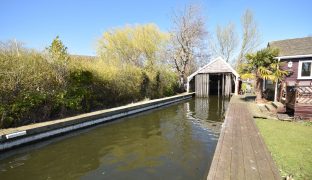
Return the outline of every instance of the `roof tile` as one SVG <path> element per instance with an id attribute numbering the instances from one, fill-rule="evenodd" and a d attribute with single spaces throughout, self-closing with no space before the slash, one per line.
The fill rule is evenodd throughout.
<path id="1" fill-rule="evenodd" d="M 279 56 L 286 56 L 303 55 L 312 54 L 312 37 L 305 37 L 303 38 L 289 39 L 277 41 L 273 41 L 268 43 L 268 46 L 278 48 L 280 51 Z"/>

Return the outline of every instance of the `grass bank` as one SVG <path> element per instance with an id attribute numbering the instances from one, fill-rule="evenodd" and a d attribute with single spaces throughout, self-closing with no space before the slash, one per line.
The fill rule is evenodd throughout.
<path id="1" fill-rule="evenodd" d="M 293 175 L 295 180 L 305 180 L 312 179 L 312 123 L 283 122 L 274 120 L 256 119 L 256 123 L 258 127 L 263 138 L 280 170 L 281 170 L 281 175 L 284 176 L 291 174 Z"/>

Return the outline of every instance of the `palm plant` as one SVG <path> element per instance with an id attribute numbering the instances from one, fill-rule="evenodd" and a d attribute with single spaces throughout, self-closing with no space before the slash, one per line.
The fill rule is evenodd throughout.
<path id="1" fill-rule="evenodd" d="M 279 79 L 280 80 L 286 75 L 288 74 L 288 71 L 283 70 L 280 68 L 283 64 L 275 57 L 277 57 L 279 52 L 278 49 L 270 48 L 265 48 L 255 53 L 247 54 L 246 57 L 246 62 L 240 65 L 239 70 L 240 74 L 243 79 L 247 79 L 247 78 L 256 80 L 255 81 L 255 85 L 256 101 L 258 101 L 262 99 L 263 81 L 263 79 L 267 80 L 271 80 L 275 83 L 277 83 Z"/>

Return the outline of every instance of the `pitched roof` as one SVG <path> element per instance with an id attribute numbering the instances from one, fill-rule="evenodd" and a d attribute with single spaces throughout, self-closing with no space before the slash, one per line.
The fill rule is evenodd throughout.
<path id="1" fill-rule="evenodd" d="M 289 39 L 277 41 L 273 41 L 268 43 L 268 47 L 274 47 L 280 49 L 279 56 L 288 56 L 301 55 L 305 55 L 312 54 L 312 37 L 305 37 L 303 38 Z"/>
<path id="2" fill-rule="evenodd" d="M 229 72 L 234 74 L 237 77 L 239 77 L 239 75 L 231 66 L 231 65 L 226 62 L 223 58 L 219 57 L 218 57 L 206 65 L 199 69 L 188 77 L 188 79 L 192 79 L 196 74 L 209 73 L 225 73 Z"/>

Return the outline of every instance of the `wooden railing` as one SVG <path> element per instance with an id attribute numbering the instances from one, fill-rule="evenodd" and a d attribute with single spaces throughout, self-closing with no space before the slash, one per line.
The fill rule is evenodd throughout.
<path id="1" fill-rule="evenodd" d="M 296 104 L 307 104 L 312 105 L 312 86 L 296 86 Z"/>

